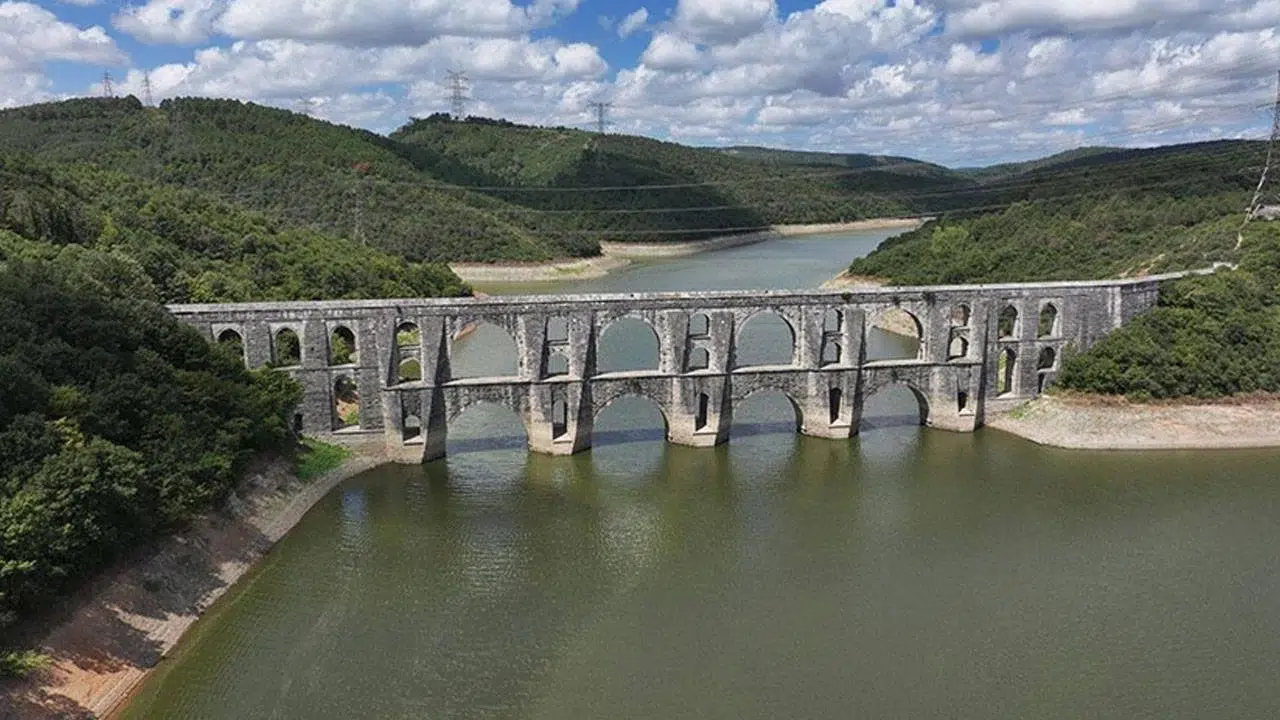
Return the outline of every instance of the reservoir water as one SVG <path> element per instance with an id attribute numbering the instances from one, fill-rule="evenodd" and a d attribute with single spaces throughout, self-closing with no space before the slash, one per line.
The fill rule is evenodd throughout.
<path id="1" fill-rule="evenodd" d="M 600 414 L 592 451 L 569 459 L 531 455 L 516 416 L 487 405 L 467 412 L 450 429 L 449 458 L 420 467 L 383 467 L 353 478 L 322 500 L 248 578 L 215 605 L 123 713 L 130 718 L 718 719 L 761 718 L 1272 718 L 1280 707 L 1280 466 L 1276 452 L 1092 453 L 1049 450 L 989 429 L 969 436 L 919 428 L 914 398 L 906 389 L 890 389 L 869 400 L 861 436 L 848 442 L 797 437 L 790 405 L 779 395 L 759 395 L 735 412 L 732 441 L 716 449 L 673 448 L 663 443 L 661 414 L 643 401 L 624 397 Z M 814 287 L 887 236 L 881 233 L 779 241 L 635 268 L 609 278 L 560 285 L 560 292 Z M 462 365 L 486 375 L 514 363 L 502 332 L 484 327 L 462 343 Z M 647 361 L 651 340 L 641 328 L 621 329 L 602 351 L 601 363 L 618 369 Z M 787 351 L 785 331 L 763 324 L 751 346 L 760 357 Z M 882 357 L 910 351 L 899 338 L 875 333 L 870 345 Z"/>

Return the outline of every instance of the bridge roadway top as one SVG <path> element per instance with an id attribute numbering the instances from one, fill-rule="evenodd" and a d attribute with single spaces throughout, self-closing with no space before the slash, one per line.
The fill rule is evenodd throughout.
<path id="1" fill-rule="evenodd" d="M 1126 279 L 954 285 L 904 286 L 876 286 L 842 289 L 788 290 L 755 290 L 540 295 L 440 298 L 413 298 L 189 304 L 172 304 L 167 309 L 178 315 L 234 314 L 248 312 L 351 312 L 384 310 L 390 307 L 413 308 L 422 311 L 448 311 L 545 312 L 548 307 L 564 308 L 578 306 L 612 308 L 620 305 L 633 309 L 676 309 L 705 304 L 720 307 L 778 306 L 833 303 L 884 303 L 907 297 L 941 296 L 946 297 L 988 297 L 1051 292 L 1070 294 L 1148 284 L 1199 274 L 1212 273 L 1212 269 Z"/>

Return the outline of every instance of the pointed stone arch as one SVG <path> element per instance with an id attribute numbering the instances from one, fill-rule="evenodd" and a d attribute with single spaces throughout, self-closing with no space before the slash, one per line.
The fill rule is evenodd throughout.
<path id="1" fill-rule="evenodd" d="M 519 348 L 513 329 L 506 324 L 503 317 L 481 316 L 456 316 L 449 324 L 448 342 L 449 380 L 489 377 L 515 377 L 520 375 L 521 366 Z M 492 347 L 482 350 L 483 344 Z"/>
<path id="2" fill-rule="evenodd" d="M 644 371 L 648 370 L 657 371 L 662 367 L 662 344 L 660 336 L 652 320 L 638 313 L 625 313 L 605 320 L 598 328 L 595 339 L 595 350 L 597 373 Z"/>
<path id="3" fill-rule="evenodd" d="M 761 308 L 747 315 L 735 328 L 733 346 L 733 369 L 782 365 L 791 366 L 797 365 L 798 346 L 797 322 L 784 312 L 774 308 Z M 752 336 L 761 335 L 760 339 Z"/>

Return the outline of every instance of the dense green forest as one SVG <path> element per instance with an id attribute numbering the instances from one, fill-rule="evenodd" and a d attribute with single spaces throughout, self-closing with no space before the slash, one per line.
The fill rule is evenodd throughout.
<path id="1" fill-rule="evenodd" d="M 978 209 L 946 213 L 918 230 L 892 238 L 868 256 L 855 260 L 848 269 L 853 274 L 880 277 L 899 284 L 1058 280 L 1112 277 L 1200 267 L 1237 260 L 1236 232 L 1256 176 L 1241 170 L 1261 163 L 1265 148 L 1257 142 L 1222 141 L 1164 148 L 1093 153 L 1034 168 L 1022 176 L 986 183 L 980 196 L 954 192 L 944 203 Z"/>
<path id="2" fill-rule="evenodd" d="M 1280 222 L 1252 224 L 1246 233 L 1239 269 L 1169 282 L 1162 288 L 1158 307 L 1108 336 L 1089 352 L 1066 359 L 1059 381 L 1061 387 L 1071 390 L 1125 396 L 1138 400 L 1188 397 L 1209 398 L 1263 392 L 1280 393 Z"/>
<path id="3" fill-rule="evenodd" d="M 140 542 L 172 528 L 227 496 L 251 458 L 261 451 L 288 452 L 292 444 L 288 421 L 301 389 L 283 373 L 247 371 L 238 357 L 212 344 L 153 303 L 136 297 L 127 285 L 109 293 L 97 268 L 82 273 L 75 261 L 60 257 L 52 261 L 8 260 L 0 264 L 0 391 L 0 620 L 0 632 Z"/>
<path id="4" fill-rule="evenodd" d="M 28 159 L 0 153 L 0 260 L 20 258 L 55 259 L 93 272 L 105 286 L 128 287 L 136 296 L 162 302 L 196 302 L 458 295 L 469 291 L 445 265 L 411 262 L 353 241 L 293 227 L 261 213 L 249 212 L 207 193 L 157 185 L 87 165 L 45 167 Z"/>

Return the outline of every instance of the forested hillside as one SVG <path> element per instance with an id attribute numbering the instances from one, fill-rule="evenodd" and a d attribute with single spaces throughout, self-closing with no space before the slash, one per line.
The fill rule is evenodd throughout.
<path id="1" fill-rule="evenodd" d="M 297 228 L 263 214 L 249 212 L 207 193 L 155 185 L 123 174 L 85 165 L 48 167 L 0 152 L 0 261 L 27 258 L 48 259 L 79 268 L 106 288 L 128 288 L 132 296 L 160 302 L 185 302 L 438 296 L 468 293 L 467 288 L 443 265 L 411 262 L 346 239 Z"/>
<path id="2" fill-rule="evenodd" d="M 98 267 L 82 273 L 72 261 L 0 261 L 0 468 L 0 643 L 5 629 L 142 541 L 168 530 L 226 497 L 251 459 L 261 451 L 289 453 L 293 442 L 288 421 L 301 392 L 285 374 L 246 371 L 240 358 L 208 341 L 151 302 L 137 298 L 128 284 L 107 291 Z M 21 655 L 8 655 L 0 644 L 0 675 L 22 669 Z"/>

